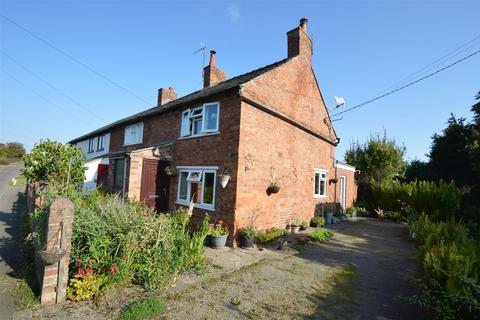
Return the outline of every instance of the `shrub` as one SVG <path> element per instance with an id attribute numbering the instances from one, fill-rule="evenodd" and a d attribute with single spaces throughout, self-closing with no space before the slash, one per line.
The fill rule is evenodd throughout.
<path id="1" fill-rule="evenodd" d="M 256 236 L 257 231 L 256 230 L 254 227 L 244 227 L 246 228 L 242 228 L 239 233 L 240 235 L 241 236 L 247 239 L 254 239 Z"/>
<path id="2" fill-rule="evenodd" d="M 433 222 L 426 215 L 422 215 L 415 221 L 409 223 L 419 242 L 419 255 L 428 279 L 419 282 L 419 286 L 422 291 L 421 294 L 411 297 L 409 301 L 430 309 L 440 319 L 477 319 L 480 312 L 480 287 L 478 283 L 480 279 L 480 243 L 468 237 L 467 228 L 461 223 L 450 220 L 446 222 Z"/>
<path id="3" fill-rule="evenodd" d="M 442 219 L 448 219 L 454 217 L 456 211 L 459 207 L 462 193 L 458 191 L 453 182 L 448 183 L 441 181 L 437 184 L 433 182 L 421 181 L 414 181 L 409 183 L 388 182 L 376 183 L 372 183 L 371 187 L 373 198 L 369 206 L 376 208 L 380 208 L 386 211 L 394 211 L 399 212 L 404 211 L 406 205 L 418 213 L 422 213 L 429 214 L 437 220 Z"/>
<path id="4" fill-rule="evenodd" d="M 150 319 L 155 317 L 159 315 L 164 311 L 165 307 L 165 303 L 162 297 L 152 296 L 143 299 L 132 303 L 123 309 L 119 317 L 120 320 L 141 320 Z"/>
<path id="5" fill-rule="evenodd" d="M 325 229 L 320 229 L 315 231 L 309 235 L 310 240 L 316 242 L 323 242 L 327 240 L 333 236 L 333 234 L 329 231 Z"/>
<path id="6" fill-rule="evenodd" d="M 316 216 L 311 219 L 311 223 L 313 224 L 317 224 L 319 226 L 324 226 L 325 224 L 325 218 L 320 216 Z"/>
<path id="7" fill-rule="evenodd" d="M 103 277 L 97 275 L 91 274 L 78 274 L 69 280 L 69 284 L 67 288 L 67 293 L 66 297 L 70 300 L 77 301 L 86 300 L 91 298 L 98 293 L 103 282 Z"/>
<path id="8" fill-rule="evenodd" d="M 309 225 L 307 221 L 302 220 L 300 224 L 301 228 L 305 229 L 308 228 Z"/>
<path id="9" fill-rule="evenodd" d="M 272 242 L 277 240 L 281 237 L 288 234 L 288 231 L 284 229 L 274 228 L 270 228 L 272 229 L 263 230 L 259 230 L 257 233 L 257 243 L 264 244 Z"/>
<path id="10" fill-rule="evenodd" d="M 48 140 L 41 140 L 40 143 L 35 145 L 31 152 L 24 156 L 24 167 L 21 172 L 28 180 L 36 182 L 45 181 L 54 184 L 64 184 L 70 183 L 74 185 L 84 182 L 84 167 L 85 157 L 81 147 L 72 146 Z"/>
<path id="11" fill-rule="evenodd" d="M 181 272 L 200 266 L 203 262 L 204 242 L 208 232 L 208 217 L 205 218 L 201 226 L 194 228 L 190 223 L 190 217 L 185 210 L 179 210 L 170 214 L 156 214 L 139 202 L 133 201 L 128 202 L 116 196 L 108 195 L 101 196 L 96 195 L 96 201 L 87 198 L 76 201 L 72 241 L 71 264 L 70 268 L 72 275 L 77 274 L 82 270 L 91 269 L 94 274 L 107 275 L 104 286 L 131 281 L 141 284 L 150 289 L 159 289 L 169 284 Z"/>

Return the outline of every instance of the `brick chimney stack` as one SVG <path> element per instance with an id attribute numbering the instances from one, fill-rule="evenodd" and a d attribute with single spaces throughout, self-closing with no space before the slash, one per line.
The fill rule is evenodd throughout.
<path id="1" fill-rule="evenodd" d="M 299 55 L 305 57 L 311 61 L 312 49 L 312 42 L 311 38 L 307 35 L 307 27 L 308 21 L 306 18 L 302 18 L 298 27 L 287 32 L 288 46 L 288 59 Z"/>
<path id="2" fill-rule="evenodd" d="M 177 94 L 172 86 L 171 85 L 168 89 L 162 88 L 161 87 L 158 91 L 158 100 L 157 105 L 160 106 L 165 104 L 171 101 L 176 100 L 177 96 Z"/>
<path id="3" fill-rule="evenodd" d="M 220 82 L 225 81 L 227 77 L 225 73 L 223 71 L 216 67 L 216 52 L 213 50 L 210 51 L 210 56 L 209 65 L 205 67 L 204 68 L 204 88 L 211 86 Z"/>

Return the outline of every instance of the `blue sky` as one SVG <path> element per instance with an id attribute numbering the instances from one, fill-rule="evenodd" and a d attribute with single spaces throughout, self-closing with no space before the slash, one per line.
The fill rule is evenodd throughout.
<path id="1" fill-rule="evenodd" d="M 100 126 L 155 105 L 158 88 L 172 85 L 181 96 L 201 88 L 202 56 L 191 54 L 204 43 L 217 51 L 217 64 L 231 77 L 282 59 L 286 56 L 286 32 L 297 26 L 301 16 L 309 19 L 309 29 L 314 41 L 313 65 L 326 102 L 333 106 L 333 95 L 345 96 L 349 107 L 364 101 L 479 35 L 478 16 L 480 1 L 177 1 L 0 1 L 0 12 L 148 102 L 140 100 L 91 72 L 0 17 L 0 142 L 21 141 L 28 149 L 43 136 L 64 142 Z M 469 109 L 480 86 L 480 54 L 456 66 L 414 86 L 347 114 L 335 126 L 341 142 L 337 150 L 337 158 L 341 159 L 352 141 L 364 141 L 369 135 L 386 131 L 388 135 L 406 146 L 408 159 L 425 159 L 433 134 L 443 129 L 450 113 L 471 119 Z M 479 43 L 473 48 L 439 66 L 443 66 L 480 48 Z M 57 89 L 50 86 L 15 63 L 12 58 Z"/>

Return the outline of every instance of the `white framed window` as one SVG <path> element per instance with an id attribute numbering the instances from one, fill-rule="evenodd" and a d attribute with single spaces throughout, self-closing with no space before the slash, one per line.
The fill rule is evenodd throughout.
<path id="1" fill-rule="evenodd" d="M 128 145 L 139 144 L 143 142 L 143 123 L 139 123 L 132 125 L 125 127 L 124 145 Z"/>
<path id="2" fill-rule="evenodd" d="M 220 106 L 218 102 L 213 102 L 204 104 L 200 107 L 188 109 L 182 112 L 181 127 L 181 137 L 195 136 L 199 136 L 204 135 L 210 133 L 218 132 L 219 128 L 219 118 Z"/>
<path id="3" fill-rule="evenodd" d="M 95 137 L 93 137 L 89 139 L 88 153 L 93 153 L 95 150 Z"/>
<path id="4" fill-rule="evenodd" d="M 327 195 L 327 183 L 328 181 L 327 170 L 315 169 L 314 172 L 314 197 L 326 197 Z"/>
<path id="5" fill-rule="evenodd" d="M 104 148 L 104 135 L 100 135 L 99 137 L 98 135 L 97 146 L 97 151 L 102 151 Z"/>
<path id="6" fill-rule="evenodd" d="M 206 168 L 184 168 L 178 167 L 179 176 L 177 199 L 177 203 L 187 205 L 189 205 L 192 200 L 195 207 L 210 210 L 214 210 L 215 206 L 216 173 L 218 169 Z"/>

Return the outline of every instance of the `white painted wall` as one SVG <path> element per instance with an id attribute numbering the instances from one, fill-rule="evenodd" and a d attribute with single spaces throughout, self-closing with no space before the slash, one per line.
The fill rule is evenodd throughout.
<path id="1" fill-rule="evenodd" d="M 110 135 L 110 133 L 109 133 L 104 134 L 103 150 L 101 151 L 97 151 L 96 148 L 96 141 L 98 140 L 95 140 L 95 148 L 94 152 L 88 154 L 89 139 L 78 142 L 76 145 L 81 147 L 82 148 L 87 160 L 98 157 L 105 154 L 109 153 Z M 99 138 L 96 135 L 95 139 Z"/>
<path id="2" fill-rule="evenodd" d="M 84 194 L 87 194 L 96 188 L 98 169 L 98 165 L 101 164 L 109 164 L 109 159 L 107 158 L 98 158 L 86 162 L 85 165 L 85 179 L 83 187 L 83 190 Z"/>

